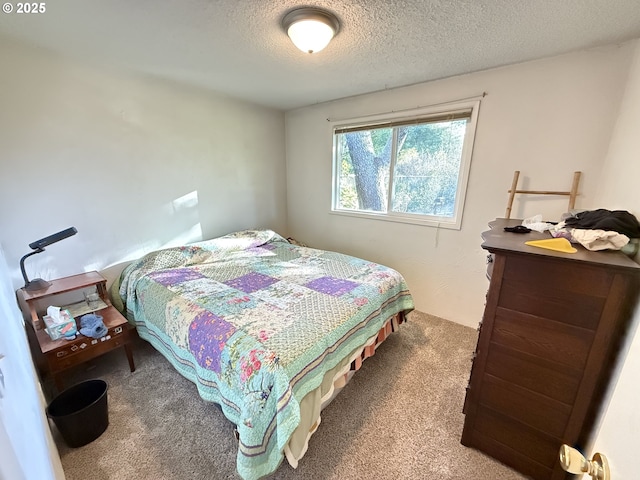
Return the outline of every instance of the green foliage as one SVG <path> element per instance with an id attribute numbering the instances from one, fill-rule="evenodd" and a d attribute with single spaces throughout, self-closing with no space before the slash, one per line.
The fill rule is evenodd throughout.
<path id="1" fill-rule="evenodd" d="M 427 124 L 408 128 L 409 132 L 402 148 L 398 153 L 394 178 L 394 192 L 392 210 L 396 212 L 441 216 L 452 216 L 454 212 L 463 141 L 467 121 L 456 121 Z"/>
<path id="2" fill-rule="evenodd" d="M 354 174 L 353 166 L 346 142 L 346 139 L 344 135 L 338 135 L 338 149 L 340 161 L 340 174 L 348 176 Z"/>
<path id="3" fill-rule="evenodd" d="M 467 120 L 455 120 L 401 127 L 396 127 L 399 132 L 406 131 L 406 136 L 396 154 L 393 191 L 392 210 L 396 212 L 443 216 L 452 216 L 454 212 L 462 149 L 467 124 Z M 340 183 L 339 204 L 341 208 L 358 209 L 359 204 L 352 158 L 347 146 L 344 136 L 349 134 L 339 134 Z M 369 130 L 375 156 L 381 155 L 389 141 L 392 128 Z"/>
<path id="4" fill-rule="evenodd" d="M 378 156 L 382 153 L 386 145 L 390 140 L 393 132 L 391 128 L 379 128 L 370 131 L 372 143 L 374 148 L 374 154 Z"/>

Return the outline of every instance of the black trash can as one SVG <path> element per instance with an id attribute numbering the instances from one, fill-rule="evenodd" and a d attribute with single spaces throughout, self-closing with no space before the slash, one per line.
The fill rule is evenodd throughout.
<path id="1" fill-rule="evenodd" d="M 104 380 L 94 379 L 81 382 L 63 391 L 50 402 L 47 408 L 47 416 L 52 419 L 62 436 L 66 444 L 71 447 L 81 447 L 98 438 L 106 429 L 108 425 L 107 384 Z"/>

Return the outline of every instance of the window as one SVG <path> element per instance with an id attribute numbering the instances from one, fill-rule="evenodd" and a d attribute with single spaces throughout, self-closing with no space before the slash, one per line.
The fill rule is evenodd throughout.
<path id="1" fill-rule="evenodd" d="M 334 142 L 333 212 L 342 214 L 373 217 L 393 221 L 434 225 L 460 229 L 479 102 L 447 106 L 447 111 L 422 109 L 412 111 L 410 118 L 408 114 L 355 120 L 349 124 L 333 125 Z"/>

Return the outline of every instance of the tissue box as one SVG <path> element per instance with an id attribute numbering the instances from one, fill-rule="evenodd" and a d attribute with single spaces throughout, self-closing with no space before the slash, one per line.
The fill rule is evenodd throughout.
<path id="1" fill-rule="evenodd" d="M 45 315 L 43 319 L 46 325 L 45 330 L 52 340 L 57 340 L 66 337 L 74 337 L 77 333 L 77 328 L 75 320 L 69 313 L 67 309 L 60 312 L 59 319 L 55 319 L 49 315 Z"/>

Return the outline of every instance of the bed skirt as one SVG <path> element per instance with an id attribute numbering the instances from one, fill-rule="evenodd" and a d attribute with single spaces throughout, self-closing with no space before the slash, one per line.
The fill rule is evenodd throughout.
<path id="1" fill-rule="evenodd" d="M 363 361 L 374 355 L 378 346 L 406 320 L 405 316 L 401 311 L 388 319 L 377 334 L 368 339 L 364 346 L 356 350 L 343 361 L 325 374 L 322 384 L 317 388 L 306 395 L 300 403 L 300 412 L 301 420 L 299 426 L 293 433 L 284 449 L 284 453 L 288 462 L 293 468 L 297 467 L 299 461 L 307 451 L 309 439 L 317 429 L 321 422 L 321 412 L 347 384 L 357 370 L 361 368 Z"/>

